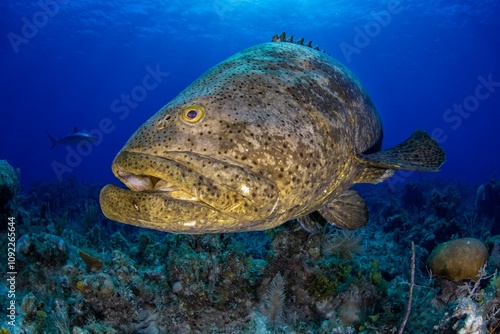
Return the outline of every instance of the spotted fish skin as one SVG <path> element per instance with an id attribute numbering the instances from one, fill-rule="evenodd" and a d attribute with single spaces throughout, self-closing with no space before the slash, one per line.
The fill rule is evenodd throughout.
<path id="1" fill-rule="evenodd" d="M 328 55 L 306 46 L 278 40 L 248 48 L 212 68 L 161 109 L 136 131 L 115 158 L 112 167 L 113 172 L 129 189 L 108 185 L 101 190 L 100 202 L 103 212 L 108 218 L 132 225 L 171 232 L 196 234 L 261 230 L 272 228 L 294 218 L 300 219 L 317 210 L 332 223 L 345 228 L 359 228 L 367 222 L 367 212 L 363 200 L 355 191 L 348 190 L 353 184 L 363 182 L 375 183 L 390 177 L 396 169 L 435 171 L 444 161 L 444 151 L 422 131 L 414 133 L 411 140 L 396 147 L 386 155 L 381 151 L 382 137 L 382 124 L 369 95 L 350 71 Z"/>

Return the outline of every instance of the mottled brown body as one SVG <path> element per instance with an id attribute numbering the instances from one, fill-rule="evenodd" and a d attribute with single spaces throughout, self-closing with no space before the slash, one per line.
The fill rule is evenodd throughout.
<path id="1" fill-rule="evenodd" d="M 230 232 L 268 229 L 318 210 L 332 219 L 331 210 L 339 208 L 335 201 L 339 198 L 354 198 L 364 208 L 361 198 L 353 192 L 345 192 L 352 184 L 360 182 L 378 182 L 392 175 L 391 170 L 399 168 L 434 170 L 444 161 L 444 154 L 433 166 L 407 167 L 380 158 L 373 162 L 363 154 L 380 151 L 382 139 L 382 126 L 374 105 L 365 90 L 349 71 L 329 56 L 311 48 L 291 43 L 272 42 L 255 46 L 239 53 L 214 67 L 197 80 L 140 127 L 115 158 L 112 172 L 132 190 L 108 185 L 103 189 L 100 200 L 103 211 L 108 218 L 139 226 L 180 233 Z M 351 223 L 344 221 L 338 224 L 349 229 Z M 353 222 L 352 229 L 360 223 Z"/>

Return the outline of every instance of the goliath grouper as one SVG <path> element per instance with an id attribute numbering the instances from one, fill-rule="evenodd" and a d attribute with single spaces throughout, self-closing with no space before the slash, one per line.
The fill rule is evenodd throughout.
<path id="1" fill-rule="evenodd" d="M 357 183 L 378 183 L 392 176 L 395 170 L 437 171 L 446 158 L 444 152 L 428 134 L 419 130 L 398 146 L 382 151 L 382 124 L 372 101 L 364 88 L 351 72 L 331 57 L 301 40 L 295 43 L 283 34 L 269 42 L 246 49 L 213 67 L 161 109 L 137 130 L 113 160 L 112 171 L 129 189 L 106 185 L 100 193 L 100 205 L 106 217 L 120 222 L 163 231 L 192 234 L 265 230 L 295 218 L 305 225 L 312 220 L 307 216 L 316 211 L 333 225 L 348 229 L 363 227 L 368 219 L 367 207 L 359 194 L 348 188 Z"/>

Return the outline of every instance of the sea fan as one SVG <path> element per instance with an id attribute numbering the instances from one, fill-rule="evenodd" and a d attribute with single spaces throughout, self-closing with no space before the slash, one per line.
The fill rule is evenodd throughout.
<path id="1" fill-rule="evenodd" d="M 275 325 L 280 324 L 283 320 L 283 311 L 285 299 L 285 283 L 284 279 L 280 273 L 278 272 L 272 280 L 270 284 L 269 288 L 264 298 L 264 304 L 263 313 L 267 318 L 269 323 Z"/>
<path id="2" fill-rule="evenodd" d="M 323 253 L 329 255 L 337 256 L 347 260 L 351 259 L 356 253 L 360 253 L 364 251 L 362 244 L 362 238 L 354 232 L 350 231 L 340 230 L 335 230 L 325 235 L 323 246 Z"/>

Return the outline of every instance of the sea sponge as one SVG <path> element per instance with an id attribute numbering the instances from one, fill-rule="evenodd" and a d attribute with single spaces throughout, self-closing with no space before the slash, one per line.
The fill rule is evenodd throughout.
<path id="1" fill-rule="evenodd" d="M 359 299 L 354 298 L 352 299 L 347 299 L 343 300 L 342 304 L 337 308 L 337 314 L 343 325 L 347 326 L 358 325 L 362 323 L 365 316 L 361 302 Z"/>
<path id="2" fill-rule="evenodd" d="M 26 254 L 29 252 L 32 245 L 32 241 L 29 233 L 22 235 L 18 240 L 16 244 L 16 252 Z"/>
<path id="3" fill-rule="evenodd" d="M 452 280 L 470 279 L 477 280 L 479 271 L 485 264 L 488 258 L 488 252 L 485 246 L 480 240 L 473 238 L 462 238 L 443 243 L 437 246 L 430 255 L 427 261 L 427 265 L 431 270 L 434 275 L 444 276 Z"/>
<path id="4" fill-rule="evenodd" d="M 64 253 L 67 251 L 67 247 L 65 241 L 61 237 L 51 234 L 47 234 L 44 236 L 44 240 L 46 240 L 59 250 Z"/>
<path id="5" fill-rule="evenodd" d="M 105 273 L 98 273 L 84 276 L 82 280 L 79 280 L 76 284 L 76 288 L 80 291 L 84 293 L 92 293 L 96 295 L 101 296 L 108 297 L 114 294 L 115 290 L 114 283 L 111 276 Z"/>
<path id="6" fill-rule="evenodd" d="M 15 170 L 6 160 L 0 160 L 0 212 L 3 212 L 5 207 L 10 200 L 12 200 L 17 193 L 19 188 L 19 178 L 20 173 L 19 169 Z"/>
<path id="7" fill-rule="evenodd" d="M 22 301 L 21 308 L 21 309 L 25 314 L 29 316 L 34 314 L 36 312 L 38 305 L 37 299 L 34 294 L 30 292 L 26 295 L 24 297 Z"/>
<path id="8" fill-rule="evenodd" d="M 79 250 L 79 254 L 82 259 L 85 263 L 88 271 L 94 272 L 100 270 L 103 266 L 103 261 L 98 258 L 91 255 L 81 250 Z"/>
<path id="9" fill-rule="evenodd" d="M 85 286 L 83 281 L 81 280 L 76 283 L 76 287 L 79 291 L 84 292 L 86 291 L 86 286 Z"/>

